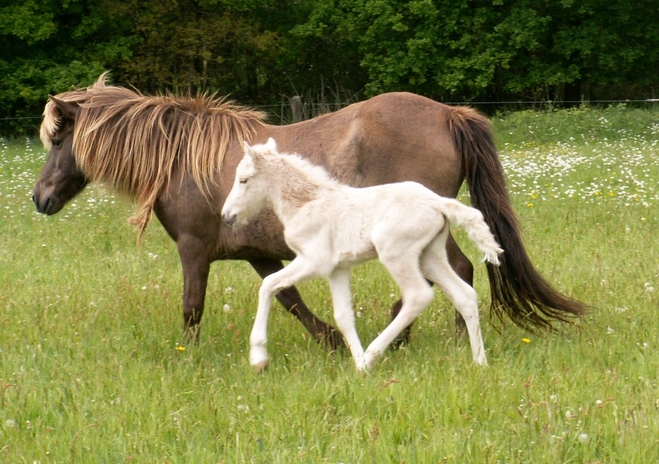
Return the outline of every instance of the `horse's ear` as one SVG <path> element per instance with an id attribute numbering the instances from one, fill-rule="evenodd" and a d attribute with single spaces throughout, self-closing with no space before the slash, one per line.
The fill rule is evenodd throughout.
<path id="1" fill-rule="evenodd" d="M 80 108 L 78 104 L 64 101 L 52 95 L 48 97 L 51 98 L 50 99 L 59 111 L 64 119 L 76 120 L 75 119 Z"/>

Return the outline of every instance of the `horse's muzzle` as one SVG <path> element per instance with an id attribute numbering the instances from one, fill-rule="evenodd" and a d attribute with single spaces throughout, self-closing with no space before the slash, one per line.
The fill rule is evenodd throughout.
<path id="1" fill-rule="evenodd" d="M 50 197 L 46 197 L 45 201 L 40 202 L 36 195 L 34 193 L 32 196 L 32 200 L 36 207 L 37 211 L 42 214 L 50 215 L 53 214 L 52 209 L 53 202 L 52 202 Z"/>

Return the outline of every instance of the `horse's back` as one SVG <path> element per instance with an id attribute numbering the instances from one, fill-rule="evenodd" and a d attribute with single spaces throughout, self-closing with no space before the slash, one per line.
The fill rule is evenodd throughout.
<path id="1" fill-rule="evenodd" d="M 342 182 L 352 186 L 361 187 L 411 180 L 421 183 L 440 195 L 455 197 L 464 177 L 461 155 L 456 148 L 450 129 L 450 119 L 453 108 L 418 95 L 404 92 L 383 94 L 349 106 L 333 113 L 326 114 L 310 120 L 287 126 L 268 126 L 264 133 L 259 135 L 259 139 L 274 137 L 281 151 L 298 153 L 315 163 L 323 166 Z"/>

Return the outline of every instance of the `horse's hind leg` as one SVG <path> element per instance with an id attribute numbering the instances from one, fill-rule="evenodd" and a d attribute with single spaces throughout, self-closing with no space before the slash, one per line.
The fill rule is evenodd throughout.
<path id="1" fill-rule="evenodd" d="M 336 328 L 326 323 L 314 315 L 309 309 L 304 302 L 296 287 L 292 286 L 284 289 L 277 293 L 276 297 L 283 306 L 300 321 L 317 342 L 326 344 L 331 350 L 335 350 L 344 345 L 343 339 Z M 279 271 L 285 267 L 280 261 L 267 259 L 249 260 L 250 265 L 254 268 L 261 278 L 265 278 L 269 275 Z"/>
<path id="2" fill-rule="evenodd" d="M 480 365 L 487 365 L 486 356 L 481 333 L 477 296 L 474 289 L 460 278 L 450 265 L 446 255 L 445 240 L 439 235 L 423 252 L 421 258 L 421 269 L 426 278 L 434 282 L 443 290 L 461 315 L 465 322 L 471 345 L 473 360 Z"/>

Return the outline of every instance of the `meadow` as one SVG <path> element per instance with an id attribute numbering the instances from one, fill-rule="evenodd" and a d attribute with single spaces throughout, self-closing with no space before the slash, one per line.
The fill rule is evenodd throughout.
<path id="1" fill-rule="evenodd" d="M 441 293 L 414 325 L 411 343 L 388 353 L 368 376 L 357 373 L 347 350 L 331 353 L 314 342 L 295 319 L 276 305 L 270 317 L 269 348 L 272 363 L 263 374 L 254 373 L 248 362 L 248 337 L 257 302 L 258 276 L 245 262 L 216 262 L 212 266 L 200 344 L 188 345 L 182 337 L 182 277 L 176 249 L 156 220 L 149 227 L 141 248 L 127 220 L 134 208 L 131 202 L 98 185 L 91 186 L 58 214 L 49 218 L 36 213 L 30 199 L 32 187 L 46 156 L 38 139 L 0 140 L 0 463 L 385 463 L 659 463 L 659 316 L 659 161 L 659 110 L 619 107 L 514 113 L 492 118 L 513 201 L 525 231 L 525 244 L 535 265 L 557 289 L 594 307 L 590 314 L 577 324 L 557 326 L 558 334 L 531 334 L 490 317 L 487 278 L 483 264 L 475 266 L 489 368 L 473 366 L 468 341 L 454 338 L 454 311 Z M 399 291 L 377 262 L 355 268 L 352 283 L 361 341 L 368 343 L 384 326 Z M 331 300 L 326 282 L 316 281 L 299 286 L 310 308 L 331 322 Z M 458 230 L 457 239 L 475 263 L 481 259 Z"/>

